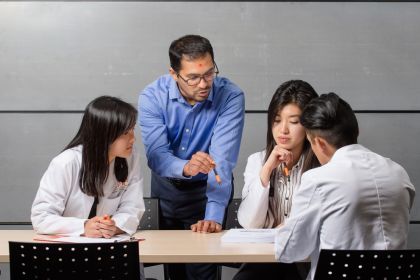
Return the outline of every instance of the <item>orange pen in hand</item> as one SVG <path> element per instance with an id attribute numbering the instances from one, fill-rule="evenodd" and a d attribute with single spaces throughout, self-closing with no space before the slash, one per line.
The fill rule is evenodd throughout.
<path id="1" fill-rule="evenodd" d="M 221 185 L 222 182 L 220 176 L 216 170 L 216 165 L 214 161 L 212 161 L 213 166 L 214 164 L 213 171 L 215 175 L 215 178 L 218 184 Z"/>
<path id="2" fill-rule="evenodd" d="M 219 185 L 221 185 L 222 182 L 220 176 L 217 172 L 215 168 L 213 168 L 213 171 L 215 175 L 216 180 Z"/>
<path id="3" fill-rule="evenodd" d="M 283 173 L 286 177 L 289 182 L 290 180 L 289 171 L 286 165 L 285 166 L 284 164 Z"/>
<path id="4" fill-rule="evenodd" d="M 112 215 L 104 215 L 104 220 L 108 220 L 112 218 Z"/>

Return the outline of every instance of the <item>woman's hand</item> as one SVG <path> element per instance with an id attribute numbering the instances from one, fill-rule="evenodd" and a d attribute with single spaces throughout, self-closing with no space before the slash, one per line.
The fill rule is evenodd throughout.
<path id="1" fill-rule="evenodd" d="M 94 238 L 100 238 L 103 236 L 100 230 L 99 224 L 99 220 L 102 218 L 97 216 L 85 221 L 84 228 L 84 236 Z"/>
<path id="2" fill-rule="evenodd" d="M 115 235 L 123 233 L 123 231 L 116 226 L 115 223 L 115 222 L 110 216 L 106 215 L 102 217 L 101 217 L 99 221 L 99 230 L 104 238 L 110 238 L 114 236 Z"/>
<path id="3" fill-rule="evenodd" d="M 94 238 L 110 238 L 118 234 L 125 233 L 115 225 L 115 221 L 109 216 L 107 215 L 103 215 L 105 216 L 97 216 L 90 219 L 85 222 L 85 229 L 84 236 Z"/>
<path id="4" fill-rule="evenodd" d="M 282 162 L 285 162 L 287 166 L 289 163 L 293 162 L 293 155 L 291 151 L 287 150 L 276 145 L 261 170 L 260 175 L 261 182 L 264 187 L 267 187 L 269 183 L 271 174 L 273 170 L 279 166 Z"/>

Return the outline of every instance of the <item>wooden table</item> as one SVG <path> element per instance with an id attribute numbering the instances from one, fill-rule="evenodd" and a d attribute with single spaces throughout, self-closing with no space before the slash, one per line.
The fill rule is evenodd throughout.
<path id="1" fill-rule="evenodd" d="M 143 241 L 139 242 L 140 250 L 140 260 L 145 263 L 221 263 L 264 262 L 275 262 L 274 253 L 274 244 L 262 243 L 223 243 L 219 240 L 224 233 L 207 234 L 201 233 L 197 233 L 187 230 L 158 230 L 156 231 L 140 231 L 135 234 L 136 237 L 146 239 Z M 33 230 L 0 230 L 0 262 L 9 262 L 8 241 L 22 241 L 31 242 L 35 234 Z"/>

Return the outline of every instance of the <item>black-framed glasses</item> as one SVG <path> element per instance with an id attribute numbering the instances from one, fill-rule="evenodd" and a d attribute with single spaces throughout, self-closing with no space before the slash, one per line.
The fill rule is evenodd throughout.
<path id="1" fill-rule="evenodd" d="M 177 77 L 181 78 L 186 84 L 190 86 L 194 86 L 198 85 L 201 81 L 203 79 L 207 82 L 211 82 L 219 73 L 219 71 L 216 63 L 214 63 L 214 67 L 211 69 L 206 73 L 202 75 L 198 75 L 190 78 L 188 79 L 183 78 L 179 73 L 177 73 Z"/>

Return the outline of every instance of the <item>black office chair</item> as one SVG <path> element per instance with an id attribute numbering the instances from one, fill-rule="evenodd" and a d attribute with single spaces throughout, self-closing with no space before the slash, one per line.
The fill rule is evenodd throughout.
<path id="1" fill-rule="evenodd" d="M 238 221 L 238 217 L 237 216 L 240 204 L 242 200 L 241 198 L 233 198 L 228 207 L 226 214 L 225 228 L 226 230 L 238 228 L 242 228 Z M 223 266 L 234 268 L 239 268 L 241 265 L 241 263 L 223 263 L 218 266 L 217 273 L 217 279 L 220 280 L 222 277 L 222 270 Z"/>
<path id="2" fill-rule="evenodd" d="M 117 279 L 136 280 L 140 279 L 139 256 L 139 246 L 137 241 L 133 242 L 105 243 L 49 243 L 19 242 L 9 241 L 10 269 L 11 280 L 34 280 L 38 279 L 47 280 L 93 279 L 100 280 Z"/>
<path id="3" fill-rule="evenodd" d="M 225 225 L 225 229 L 227 230 L 230 229 L 241 228 L 243 227 L 239 224 L 237 215 L 238 213 L 239 207 L 241 203 L 242 199 L 240 198 L 233 198 L 231 202 L 228 206 L 226 221 Z"/>
<path id="4" fill-rule="evenodd" d="M 145 210 L 141 220 L 140 221 L 138 229 L 141 230 L 158 230 L 159 228 L 159 199 L 157 198 L 144 198 Z"/>
<path id="5" fill-rule="evenodd" d="M 153 198 L 146 197 L 144 200 L 145 207 L 145 211 L 139 224 L 138 230 L 158 230 L 159 228 L 159 199 L 157 198 Z M 163 264 L 157 263 L 146 263 L 145 262 L 144 267 L 149 267 L 159 265 L 163 265 L 164 280 L 169 280 L 168 276 L 167 269 Z M 146 280 L 153 280 L 153 278 L 146 278 Z"/>
<path id="6" fill-rule="evenodd" d="M 376 279 L 380 280 L 387 279 L 420 279 L 420 250 L 321 250 L 314 280 L 343 279 Z"/>

